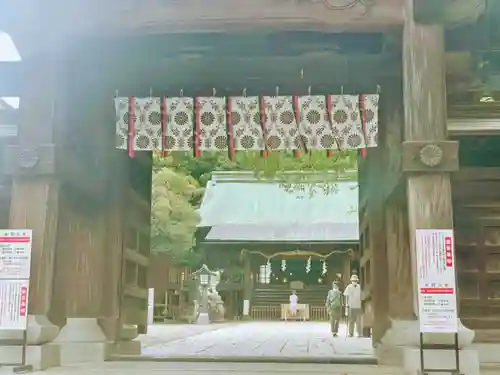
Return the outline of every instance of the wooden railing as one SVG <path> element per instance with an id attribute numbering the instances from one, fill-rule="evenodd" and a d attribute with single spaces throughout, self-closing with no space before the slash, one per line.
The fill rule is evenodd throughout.
<path id="1" fill-rule="evenodd" d="M 180 285 L 191 279 L 192 270 L 188 268 L 184 268 L 170 267 L 168 270 L 168 284 Z"/>
<path id="2" fill-rule="evenodd" d="M 253 320 L 271 321 L 276 320 L 280 320 L 282 315 L 282 309 L 281 304 L 277 306 L 256 306 L 251 308 L 250 315 Z M 329 321 L 329 316 L 327 310 L 324 306 L 309 306 L 309 311 L 308 320 L 313 321 Z"/>
<path id="3" fill-rule="evenodd" d="M 310 320 L 313 321 L 329 321 L 329 315 L 327 310 L 325 306 L 311 306 L 310 309 Z"/>
<path id="4" fill-rule="evenodd" d="M 250 315 L 253 320 L 262 320 L 266 321 L 273 320 L 280 320 L 281 316 L 281 308 L 278 304 L 278 306 L 260 306 L 252 307 L 251 309 L 251 313 Z"/>

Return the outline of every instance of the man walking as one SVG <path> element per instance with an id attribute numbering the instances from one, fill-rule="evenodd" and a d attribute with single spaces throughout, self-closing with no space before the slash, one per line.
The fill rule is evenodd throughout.
<path id="1" fill-rule="evenodd" d="M 338 285 L 337 281 L 332 283 L 332 289 L 328 293 L 325 305 L 329 314 L 330 320 L 330 327 L 333 337 L 337 337 L 338 333 L 339 325 L 342 315 L 342 295 Z"/>
<path id="2" fill-rule="evenodd" d="M 353 337 L 354 333 L 354 326 L 356 326 L 357 337 L 362 337 L 361 317 L 362 313 L 361 294 L 361 288 L 359 284 L 358 285 L 359 280 L 358 276 L 355 274 L 351 276 L 351 283 L 345 288 L 344 295 L 346 298 L 346 304 L 348 316 L 348 329 L 349 337 Z"/>

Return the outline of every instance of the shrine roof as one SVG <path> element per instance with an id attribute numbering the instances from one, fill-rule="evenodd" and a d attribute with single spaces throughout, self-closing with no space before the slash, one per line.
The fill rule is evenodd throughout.
<path id="1" fill-rule="evenodd" d="M 230 172 L 213 174 L 212 180 L 208 182 L 199 213 L 201 218 L 200 227 L 210 228 L 204 241 L 255 242 L 331 242 L 344 243 L 359 241 L 358 218 L 358 183 L 354 181 L 338 181 L 329 184 L 332 188 L 328 194 L 317 183 L 325 177 L 332 179 L 333 174 L 309 174 L 301 183 L 302 190 L 287 190 L 282 179 L 257 179 L 253 173 Z"/>

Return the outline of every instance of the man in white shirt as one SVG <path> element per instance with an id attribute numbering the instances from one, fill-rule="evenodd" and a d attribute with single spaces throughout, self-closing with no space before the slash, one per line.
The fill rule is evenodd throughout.
<path id="1" fill-rule="evenodd" d="M 359 283 L 358 285 L 359 280 L 358 276 L 355 274 L 351 276 L 351 283 L 346 287 L 344 291 L 344 295 L 346 298 L 346 303 L 348 318 L 348 327 L 349 337 L 353 337 L 354 333 L 354 326 L 356 326 L 356 330 L 358 337 L 362 337 L 361 317 L 362 317 L 361 290 Z"/>

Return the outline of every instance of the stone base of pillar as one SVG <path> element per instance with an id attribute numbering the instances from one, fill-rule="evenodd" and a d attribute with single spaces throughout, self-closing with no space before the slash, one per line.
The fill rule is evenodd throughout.
<path id="1" fill-rule="evenodd" d="M 475 330 L 475 339 L 472 347 L 478 351 L 480 363 L 496 364 L 500 364 L 500 356 L 497 354 L 500 353 L 500 330 L 496 329 L 484 329 L 482 330 Z"/>
<path id="2" fill-rule="evenodd" d="M 34 371 L 42 371 L 53 367 L 57 367 L 61 365 L 60 346 L 61 345 L 48 343 L 50 344 L 38 345 L 28 345 L 26 353 L 26 364 L 32 366 Z M 0 363 L 6 363 L 21 362 L 22 354 L 22 346 L 2 346 L 0 349 Z"/>
<path id="3" fill-rule="evenodd" d="M 141 343 L 142 342 L 133 340 L 134 341 L 121 341 L 117 343 L 114 343 L 112 349 L 112 355 L 141 355 L 142 351 L 142 348 Z"/>
<path id="4" fill-rule="evenodd" d="M 480 363 L 496 364 L 500 364 L 500 355 L 499 357 L 500 349 L 500 343 L 475 343 L 470 347 L 478 352 Z"/>
<path id="5" fill-rule="evenodd" d="M 61 365 L 65 366 L 85 362 L 103 362 L 107 357 L 109 352 L 112 351 L 111 344 L 107 340 L 101 328 L 98 324 L 97 319 L 93 318 L 68 318 L 66 325 L 62 328 L 60 333 L 54 341 L 61 345 Z"/>
<path id="6" fill-rule="evenodd" d="M 415 349 L 419 352 L 420 338 L 419 321 L 407 321 L 393 320 L 391 327 L 387 331 L 385 335 L 375 347 L 375 353 L 381 365 L 401 366 L 405 366 L 405 358 L 412 358 L 411 350 L 408 352 L 409 349 Z M 469 351 L 475 351 L 470 347 L 474 338 L 474 331 L 467 328 L 459 321 L 459 348 Z M 424 337 L 425 343 L 434 344 L 453 344 L 453 337 L 448 334 L 433 334 L 431 338 L 426 336 Z M 468 357 L 472 354 L 466 354 Z"/>
<path id="7" fill-rule="evenodd" d="M 58 344 L 52 342 L 59 333 L 59 328 L 51 323 L 45 315 L 28 315 L 27 344 L 28 342 L 26 357 L 27 364 L 32 365 L 35 370 L 44 370 L 53 367 L 60 366 L 60 349 Z M 0 348 L 0 363 L 4 363 L 21 362 L 22 354 L 22 347 L 19 345 L 14 346 L 8 345 L 2 345 Z M 8 331 L 0 330 L 0 340 L 15 341 L 21 343 L 22 339 L 23 333 L 19 331 Z"/>
<path id="8" fill-rule="evenodd" d="M 456 365 L 455 355 L 454 351 L 442 350 L 433 350 L 431 351 L 427 351 L 424 356 L 425 366 L 429 369 L 440 370 L 454 369 Z M 473 349 L 461 349 L 459 353 L 460 367 L 460 374 L 465 375 L 480 375 L 480 368 L 479 357 L 477 351 Z M 420 350 L 417 348 L 404 348 L 404 360 L 403 367 L 407 375 L 421 375 Z"/>
<path id="9" fill-rule="evenodd" d="M 134 339 L 138 337 L 138 327 L 135 325 L 124 325 L 120 332 L 120 341 L 116 343 L 113 343 L 112 350 L 112 355 L 140 355 L 142 351 L 141 341 L 134 341 Z"/>

